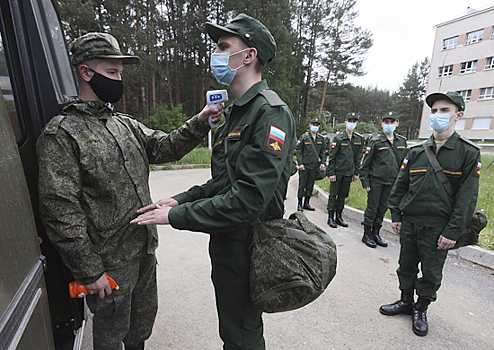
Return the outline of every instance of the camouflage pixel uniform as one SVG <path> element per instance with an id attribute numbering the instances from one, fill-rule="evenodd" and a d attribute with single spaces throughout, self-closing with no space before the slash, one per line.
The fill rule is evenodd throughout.
<path id="1" fill-rule="evenodd" d="M 162 163 L 177 160 L 194 148 L 210 129 L 195 117 L 170 134 L 150 129 L 127 115 L 113 112 L 111 105 L 103 105 L 95 101 L 74 100 L 62 105 L 61 115 L 54 117 L 46 126 L 37 143 L 39 175 L 40 210 L 48 235 L 75 278 L 88 285 L 98 280 L 104 272 L 114 278 L 121 288 L 103 299 L 93 295 L 86 298 L 94 315 L 94 341 L 102 350 L 120 349 L 122 340 L 128 347 L 137 346 L 150 336 L 157 308 L 157 299 L 154 252 L 158 244 L 157 228 L 153 225 L 147 226 L 130 225 L 130 221 L 136 217 L 136 210 L 151 203 L 148 181 L 150 163 Z"/>

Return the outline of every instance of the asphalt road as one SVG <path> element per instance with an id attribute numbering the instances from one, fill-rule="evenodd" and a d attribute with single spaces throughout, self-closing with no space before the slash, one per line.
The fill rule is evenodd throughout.
<path id="1" fill-rule="evenodd" d="M 310 203 L 318 210 L 305 213 L 314 222 L 329 233 L 338 247 L 338 263 L 337 274 L 323 295 L 308 306 L 292 312 L 264 315 L 266 345 L 268 350 L 389 349 L 432 349 L 437 350 L 494 349 L 494 271 L 454 258 L 448 258 L 444 270 L 443 284 L 438 293 L 438 300 L 429 306 L 429 335 L 422 337 L 415 336 L 411 328 L 411 316 L 401 315 L 392 317 L 380 315 L 378 309 L 381 304 L 395 301 L 399 296 L 396 273 L 399 244 L 396 236 L 386 233 L 381 236 L 390 243 L 387 248 L 368 249 L 361 241 L 362 229 L 360 223 L 351 222 L 348 228 L 331 229 L 326 223 L 327 218 L 324 201 L 314 197 Z M 160 245 L 157 251 L 158 261 L 159 310 L 153 333 L 146 346 L 147 350 L 220 350 L 223 344 L 218 336 L 214 292 L 210 278 L 210 263 L 207 251 L 209 238 L 206 234 L 175 230 L 168 226 L 159 226 Z M 152 172 L 150 180 L 153 199 L 158 200 L 183 191 L 196 184 L 203 184 L 209 177 L 209 169 L 180 170 Z M 296 174 L 291 179 L 286 207 L 287 215 L 296 210 L 296 188 L 299 180 Z"/>
<path id="2" fill-rule="evenodd" d="M 428 337 L 418 337 L 412 333 L 410 316 L 403 315 L 391 317 L 382 315 L 377 311 L 381 304 L 394 301 L 399 295 L 396 273 L 399 245 L 396 235 L 383 234 L 390 247 L 371 249 L 361 243 L 362 226 L 351 222 L 348 228 L 331 229 L 326 223 L 325 203 L 315 197 L 310 203 L 318 209 L 314 212 L 306 212 L 307 216 L 330 235 L 338 246 L 338 263 L 337 274 L 324 294 L 313 303 L 299 310 L 277 314 L 264 314 L 266 349 L 278 350 L 361 349 L 494 349 L 494 271 L 453 258 L 448 258 L 444 271 L 443 285 L 438 293 L 438 301 L 430 305 L 428 315 L 430 326 Z M 175 230 L 167 226 L 160 226 L 160 237 L 158 277 L 160 299 L 158 317 L 152 336 L 147 343 L 150 349 L 196 350 L 221 349 L 222 342 L 217 334 L 217 320 L 212 283 L 210 279 L 210 264 L 207 252 L 208 235 Z M 209 177 L 209 168 L 153 172 L 150 179 L 153 198 L 157 200 L 187 189 L 194 184 L 203 184 Z M 286 210 L 288 214 L 296 210 L 296 188 L 299 180 L 296 175 L 291 178 Z"/>

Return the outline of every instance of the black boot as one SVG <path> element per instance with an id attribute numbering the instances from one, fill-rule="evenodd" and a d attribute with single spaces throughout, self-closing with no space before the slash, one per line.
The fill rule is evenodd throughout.
<path id="1" fill-rule="evenodd" d="M 328 210 L 328 220 L 327 222 L 330 227 L 335 228 L 337 227 L 337 224 L 335 223 L 334 216 L 334 211 L 332 210 Z"/>
<path id="2" fill-rule="evenodd" d="M 412 323 L 412 328 L 414 333 L 419 336 L 423 336 L 427 335 L 428 331 L 427 310 L 431 300 L 424 299 L 419 297 L 418 302 L 414 306 L 413 310 Z"/>
<path id="3" fill-rule="evenodd" d="M 305 197 L 304 206 L 303 204 L 303 209 L 306 209 L 310 211 L 315 211 L 315 208 L 311 207 L 309 203 L 310 199 L 310 197 Z"/>
<path id="4" fill-rule="evenodd" d="M 391 304 L 386 304 L 381 306 L 379 310 L 381 314 L 385 315 L 392 316 L 400 314 L 412 314 L 414 307 L 413 292 L 408 292 L 402 291 L 401 299 Z"/>
<path id="5" fill-rule="evenodd" d="M 380 228 L 383 226 L 379 225 L 374 225 L 372 229 L 372 233 L 374 242 L 378 245 L 382 247 L 386 247 L 388 246 L 387 242 L 385 242 L 380 236 L 379 234 Z"/>
<path id="6" fill-rule="evenodd" d="M 364 234 L 362 240 L 363 243 L 372 248 L 376 248 L 376 243 L 373 238 L 372 229 L 370 226 L 366 225 L 364 225 Z"/>
<path id="7" fill-rule="evenodd" d="M 302 200 L 302 198 L 298 198 L 298 202 L 297 211 L 303 211 Z"/>
<path id="8" fill-rule="evenodd" d="M 348 225 L 342 218 L 342 213 L 343 209 L 336 211 L 336 216 L 335 223 L 343 227 L 348 227 Z"/>

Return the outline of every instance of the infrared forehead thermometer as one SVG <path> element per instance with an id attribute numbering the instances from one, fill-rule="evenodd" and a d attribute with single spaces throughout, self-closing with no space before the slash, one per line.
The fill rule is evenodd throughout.
<path id="1" fill-rule="evenodd" d="M 219 108 L 221 104 L 222 103 L 227 101 L 228 99 L 228 95 L 226 90 L 214 90 L 212 91 L 208 91 L 206 94 L 206 98 L 208 107 L 215 108 Z M 209 124 L 211 128 L 216 128 L 218 124 L 216 123 L 212 123 L 211 118 L 212 120 L 212 116 L 210 114 L 208 121 Z"/>

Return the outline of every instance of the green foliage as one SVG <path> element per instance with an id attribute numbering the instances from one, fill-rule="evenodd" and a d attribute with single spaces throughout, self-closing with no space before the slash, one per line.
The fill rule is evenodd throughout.
<path id="1" fill-rule="evenodd" d="M 177 105 L 179 106 L 169 108 L 163 105 L 159 105 L 152 113 L 149 119 L 143 121 L 144 124 L 150 128 L 164 131 L 168 133 L 178 128 L 184 124 L 188 117 L 182 113 L 182 105 Z"/>

